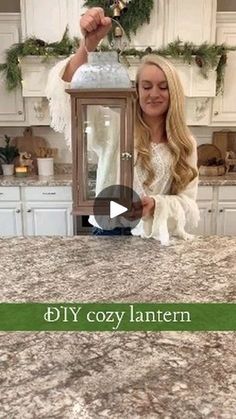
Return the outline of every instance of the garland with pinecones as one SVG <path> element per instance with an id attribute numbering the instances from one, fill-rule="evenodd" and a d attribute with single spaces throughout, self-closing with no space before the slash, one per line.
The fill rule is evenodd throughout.
<path id="1" fill-rule="evenodd" d="M 208 78 L 209 70 L 213 69 L 216 70 L 217 75 L 216 84 L 216 94 L 223 93 L 223 85 L 226 63 L 227 65 L 227 53 L 230 51 L 235 51 L 236 47 L 230 46 L 223 44 L 218 45 L 216 44 L 209 44 L 205 42 L 198 46 L 190 42 L 184 42 L 178 39 L 173 42 L 169 43 L 165 48 L 153 49 L 149 47 L 144 50 L 127 49 L 121 53 L 125 56 L 137 56 L 141 58 L 145 55 L 150 54 L 155 54 L 180 60 L 190 65 L 194 63 L 199 67 L 200 72 L 204 78 Z"/>
<path id="2" fill-rule="evenodd" d="M 179 39 L 170 43 L 164 48 L 157 49 L 153 50 L 149 47 L 144 50 L 138 50 L 134 48 L 125 50 L 120 54 L 125 57 L 128 56 L 144 57 L 143 56 L 151 53 L 174 58 L 189 64 L 196 62 L 203 77 L 207 78 L 210 69 L 216 69 L 217 75 L 217 93 L 222 91 L 225 67 L 227 62 L 227 52 L 236 50 L 236 47 L 229 47 L 224 44 L 219 45 L 204 43 L 198 46 L 195 45 L 191 42 L 183 42 Z M 75 52 L 78 47 L 80 42 L 78 38 L 70 39 L 68 35 L 68 28 L 67 28 L 60 42 L 48 43 L 35 37 L 26 39 L 25 42 L 12 45 L 6 52 L 6 62 L 0 65 L 0 71 L 5 74 L 7 89 L 10 91 L 21 86 L 22 78 L 20 66 L 20 58 L 27 56 L 41 56 L 43 61 L 53 57 L 68 56 Z M 101 50 L 110 50 L 110 46 L 101 46 Z"/>

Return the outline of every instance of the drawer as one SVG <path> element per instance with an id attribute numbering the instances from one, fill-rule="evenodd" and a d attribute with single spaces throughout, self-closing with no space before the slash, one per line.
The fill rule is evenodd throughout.
<path id="1" fill-rule="evenodd" d="M 213 187 L 209 186 L 199 186 L 198 189 L 197 200 L 211 200 L 213 197 Z"/>
<path id="2" fill-rule="evenodd" d="M 219 200 L 236 201 L 236 186 L 220 186 L 219 189 L 219 193 L 218 198 Z"/>
<path id="3" fill-rule="evenodd" d="M 63 186 L 57 186 L 43 187 L 37 186 L 39 187 L 26 187 L 22 188 L 23 190 L 23 194 L 24 200 L 29 201 L 72 201 L 72 191 L 71 187 Z"/>
<path id="4" fill-rule="evenodd" d="M 20 188 L 18 187 L 12 187 L 8 186 L 10 187 L 0 187 L 0 201 L 19 201 L 20 199 Z"/>

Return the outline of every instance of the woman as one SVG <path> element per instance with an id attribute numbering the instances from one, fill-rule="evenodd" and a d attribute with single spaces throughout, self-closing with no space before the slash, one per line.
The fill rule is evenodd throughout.
<path id="1" fill-rule="evenodd" d="M 169 244 L 169 231 L 186 239 L 193 237 L 185 232 L 185 224 L 192 228 L 197 225 L 199 218 L 199 212 L 196 202 L 198 180 L 196 144 L 186 124 L 184 117 L 184 96 L 182 87 L 174 67 L 166 60 L 158 56 L 150 55 L 145 57 L 138 71 L 136 80 L 137 94 L 135 133 L 135 146 L 134 189 L 141 198 L 143 207 L 142 219 L 136 228 L 132 230 L 132 234 L 144 237 L 153 237 L 159 240 L 164 244 Z M 70 139 L 70 111 L 69 96 L 64 92 L 78 67 L 87 61 L 88 51 L 93 51 L 101 40 L 109 31 L 111 27 L 111 19 L 104 16 L 103 8 L 91 8 L 80 18 L 81 32 L 86 36 L 86 46 L 83 42 L 75 54 L 55 66 L 50 73 L 47 91 L 47 95 L 49 99 L 52 119 L 52 127 L 56 130 L 65 133 L 66 138 Z M 94 226 L 99 227 L 94 220 L 90 216 L 90 221 Z"/>

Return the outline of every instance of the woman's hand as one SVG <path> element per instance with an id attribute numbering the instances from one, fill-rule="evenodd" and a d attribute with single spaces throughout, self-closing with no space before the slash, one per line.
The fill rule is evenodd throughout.
<path id="1" fill-rule="evenodd" d="M 112 23 L 110 17 L 105 17 L 103 9 L 99 7 L 95 7 L 86 11 L 86 13 L 81 17 L 80 21 L 80 25 L 82 34 L 86 37 L 86 45 L 88 49 L 92 51 L 96 48 L 98 44 L 107 34 L 110 31 Z"/>
<path id="2" fill-rule="evenodd" d="M 130 211 L 128 215 L 128 219 L 130 219 L 130 221 L 138 220 L 141 218 L 148 218 L 152 216 L 153 216 L 155 207 L 155 201 L 152 197 L 145 196 L 138 202 L 134 202 L 132 206 L 132 210 Z"/>
<path id="3" fill-rule="evenodd" d="M 146 196 L 141 199 L 142 207 L 142 218 L 153 216 L 155 207 L 155 202 L 154 198 L 153 198 Z"/>

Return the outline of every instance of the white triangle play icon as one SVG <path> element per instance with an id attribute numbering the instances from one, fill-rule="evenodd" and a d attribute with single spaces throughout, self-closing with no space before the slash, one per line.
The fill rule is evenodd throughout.
<path id="1" fill-rule="evenodd" d="M 113 201 L 110 201 L 110 217 L 111 219 L 118 216 L 119 215 L 123 214 L 124 212 L 128 211 L 128 208 L 125 207 Z"/>

